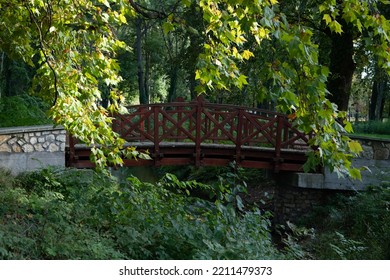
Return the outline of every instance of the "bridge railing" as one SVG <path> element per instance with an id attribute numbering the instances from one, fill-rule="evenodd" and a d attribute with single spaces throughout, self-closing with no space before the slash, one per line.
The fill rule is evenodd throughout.
<path id="1" fill-rule="evenodd" d="M 217 148 L 224 146 L 234 151 L 234 158 L 238 161 L 243 158 L 250 156 L 247 148 L 258 147 L 267 152 L 264 159 L 261 155 L 259 160 L 272 161 L 272 165 L 277 169 L 278 163 L 283 161 L 283 154 L 288 150 L 307 150 L 309 137 L 296 129 L 286 115 L 260 109 L 231 105 L 209 103 L 201 96 L 190 102 L 179 101 L 171 103 L 140 105 L 128 107 L 128 114 L 114 116 L 113 130 L 119 133 L 123 139 L 136 146 L 140 143 L 151 146 L 155 155 L 160 155 L 160 149 L 163 143 L 170 142 L 187 143 L 183 145 L 194 147 L 193 154 L 195 164 L 201 164 L 202 148 L 208 145 L 210 153 L 210 146 Z M 75 148 L 77 141 L 71 137 L 69 146 L 70 152 L 70 161 L 77 157 Z"/>
<path id="2" fill-rule="evenodd" d="M 285 115 L 270 111 L 233 105 L 209 103 L 201 96 L 190 102 L 178 102 L 162 104 L 138 105 L 129 108 L 129 114 L 117 116 L 113 124 L 113 129 L 117 132 L 128 142 L 153 142 L 157 153 L 160 142 L 185 142 L 194 143 L 198 148 L 202 144 L 212 143 L 234 145 L 239 155 L 242 146 L 259 146 L 275 149 L 275 155 L 279 156 L 282 149 L 306 149 L 309 137 L 296 129 Z"/>

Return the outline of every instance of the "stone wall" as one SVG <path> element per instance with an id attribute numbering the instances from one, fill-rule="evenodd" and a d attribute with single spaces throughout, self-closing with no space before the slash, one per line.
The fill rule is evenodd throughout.
<path id="1" fill-rule="evenodd" d="M 293 187 L 289 184 L 285 184 L 272 180 L 263 180 L 262 178 L 263 183 L 260 183 L 256 186 L 249 186 L 248 191 L 249 194 L 244 196 L 244 201 L 250 205 L 254 203 L 260 207 L 261 209 L 271 211 L 273 215 L 273 220 L 274 224 L 284 224 L 288 221 L 295 223 L 307 215 L 310 215 L 317 207 L 327 205 L 331 199 L 339 195 L 351 195 L 356 192 L 349 191 L 321 189 L 305 188 Z"/>
<path id="2" fill-rule="evenodd" d="M 367 137 L 352 137 L 362 145 L 363 151 L 358 158 L 353 159 L 353 166 L 361 169 L 362 181 L 356 180 L 352 180 L 348 178 L 339 178 L 336 173 L 332 173 L 326 167 L 322 174 L 292 173 L 284 173 L 281 177 L 279 175 L 281 184 L 310 189 L 322 189 L 345 190 L 363 190 L 368 186 L 373 186 L 382 184 L 384 182 L 390 182 L 390 140 L 386 140 Z"/>
<path id="3" fill-rule="evenodd" d="M 361 159 L 374 160 L 390 160 L 390 140 L 386 140 L 367 137 L 354 137 L 354 139 L 360 142 L 362 146 L 363 150 L 363 151 L 360 156 Z"/>
<path id="4" fill-rule="evenodd" d="M 276 223 L 283 223 L 287 221 L 295 222 L 306 216 L 311 214 L 316 207 L 327 205 L 331 199 L 341 194 L 346 195 L 351 195 L 355 192 L 348 191 L 332 190 L 308 189 L 285 186 L 279 186 L 276 192 L 274 203 L 274 218 Z"/>
<path id="5" fill-rule="evenodd" d="M 362 181 L 357 180 L 343 179 L 338 178 L 337 175 L 331 173 L 327 170 L 325 170 L 324 177 L 324 187 L 328 189 L 339 189 L 362 190 L 371 185 L 379 185 L 386 181 L 390 181 L 390 140 L 386 140 L 367 137 L 353 137 L 353 139 L 358 141 L 362 145 L 363 151 L 358 158 L 353 160 L 353 166 L 360 168 L 362 168 Z"/>
<path id="6" fill-rule="evenodd" d="M 55 128 L 49 125 L 42 126 L 17 127 L 9 128 L 0 128 L 0 167 L 2 167 L 10 170 L 15 174 L 22 172 L 29 171 L 48 166 L 65 166 L 66 131 L 62 128 Z"/>

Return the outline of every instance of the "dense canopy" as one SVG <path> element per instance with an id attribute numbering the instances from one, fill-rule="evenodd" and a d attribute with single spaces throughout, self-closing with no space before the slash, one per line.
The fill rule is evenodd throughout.
<path id="1" fill-rule="evenodd" d="M 267 100 L 273 103 L 277 110 L 291 115 L 295 125 L 305 132 L 313 131 L 316 135 L 310 144 L 318 148 L 310 154 L 306 169 L 322 164 L 328 165 L 337 172 L 359 178 L 361 173 L 351 166 L 351 159 L 362 150 L 359 144 L 349 139 L 344 133 L 351 132 L 351 126 L 346 120 L 346 113 L 352 77 L 358 48 L 363 49 L 363 55 L 373 54 L 380 68 L 390 70 L 389 22 L 386 17 L 388 1 L 338 0 L 304 0 L 291 3 L 274 0 L 255 1 L 245 0 L 182 0 L 161 2 L 150 0 L 81 0 L 77 1 L 63 0 L 0 0 L 0 50 L 14 59 L 22 60 L 36 70 L 31 87 L 32 92 L 46 98 L 51 104 L 50 114 L 51 118 L 85 143 L 94 146 L 94 159 L 101 168 L 108 163 L 121 164 L 123 152 L 129 156 L 138 156 L 134 149 L 123 149 L 124 142 L 111 129 L 111 113 L 125 111 L 126 94 L 121 86 L 124 66 L 119 57 L 136 50 L 140 46 L 128 44 L 121 34 L 130 24 L 149 20 L 158 23 L 150 26 L 163 32 L 166 46 L 175 45 L 187 70 L 192 73 L 191 89 L 210 95 L 241 96 L 250 93 L 255 105 Z M 169 60 L 172 74 L 177 74 L 176 64 L 172 52 Z M 173 81 L 177 76 L 172 75 L 170 91 L 174 92 Z"/>

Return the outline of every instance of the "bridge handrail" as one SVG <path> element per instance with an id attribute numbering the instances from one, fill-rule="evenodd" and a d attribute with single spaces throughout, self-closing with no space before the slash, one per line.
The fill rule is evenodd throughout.
<path id="1" fill-rule="evenodd" d="M 296 129 L 286 115 L 272 111 L 236 105 L 208 103 L 202 95 L 190 102 L 178 101 L 168 103 L 137 105 L 128 108 L 128 114 L 115 116 L 113 123 L 113 130 L 117 132 L 128 142 L 154 142 L 154 152 L 158 155 L 160 148 L 160 143 L 167 142 L 191 142 L 195 144 L 196 161 L 201 160 L 201 143 L 228 144 L 233 144 L 235 148 L 236 158 L 240 158 L 242 146 L 265 146 L 274 149 L 274 159 L 276 163 L 282 161 L 281 150 L 290 148 L 307 149 L 310 136 L 303 133 Z M 74 146 L 77 142 L 73 139 L 69 148 L 74 150 Z"/>

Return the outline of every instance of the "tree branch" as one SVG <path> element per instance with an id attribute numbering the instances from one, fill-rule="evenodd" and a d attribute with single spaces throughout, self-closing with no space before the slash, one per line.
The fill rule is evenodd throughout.
<path id="1" fill-rule="evenodd" d="M 58 97 L 58 88 L 57 83 L 58 85 L 58 79 L 57 74 L 54 68 L 51 64 L 48 56 L 45 50 L 45 46 L 44 45 L 45 43 L 44 38 L 47 33 L 47 31 L 44 36 L 41 26 L 39 24 L 37 19 L 28 4 L 25 5 L 25 6 L 29 13 L 32 21 L 36 27 L 38 31 L 39 35 L 39 47 L 44 57 L 46 63 L 52 72 L 53 73 L 55 94 L 54 99 L 52 104 L 52 108 L 56 104 Z M 50 16 L 51 16 L 51 11 L 49 11 Z M 49 20 L 51 23 L 51 18 Z"/>
<path id="2" fill-rule="evenodd" d="M 129 2 L 133 9 L 139 14 L 147 18 L 152 19 L 164 19 L 168 17 L 168 14 L 164 13 L 166 12 L 159 11 L 145 7 L 138 3 L 137 3 L 133 0 L 129 0 Z"/>
<path id="3" fill-rule="evenodd" d="M 139 14 L 146 18 L 151 19 L 165 19 L 176 10 L 181 1 L 179 0 L 173 5 L 170 12 L 160 11 L 146 7 L 138 3 L 137 3 L 133 0 L 129 0 L 129 3 L 134 10 Z"/>

